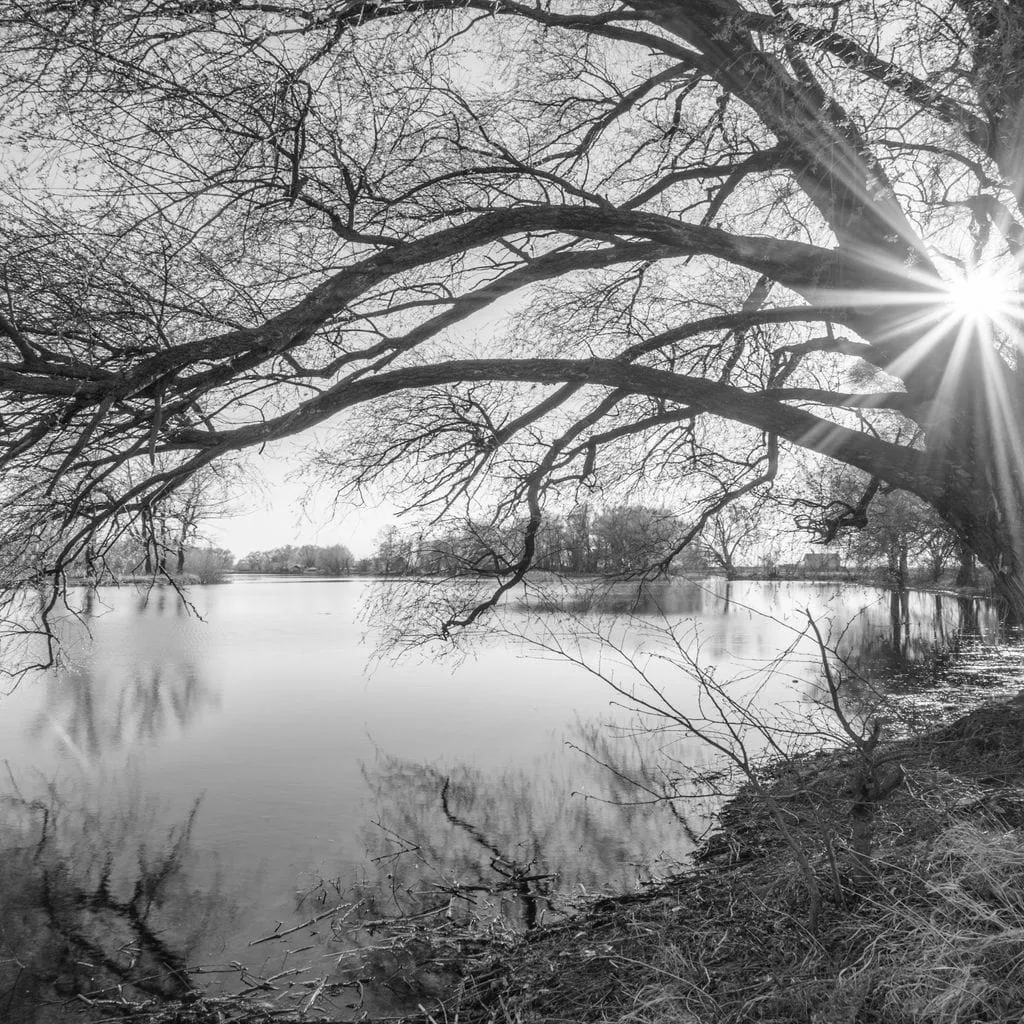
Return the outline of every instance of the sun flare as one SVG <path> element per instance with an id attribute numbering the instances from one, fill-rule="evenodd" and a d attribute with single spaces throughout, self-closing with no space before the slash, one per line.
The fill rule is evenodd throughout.
<path id="1" fill-rule="evenodd" d="M 947 283 L 945 300 L 951 314 L 969 325 L 990 325 L 1004 323 L 1013 316 L 1014 311 L 1019 308 L 1020 300 L 1013 282 L 1003 276 L 976 269 L 960 275 L 955 279 Z"/>

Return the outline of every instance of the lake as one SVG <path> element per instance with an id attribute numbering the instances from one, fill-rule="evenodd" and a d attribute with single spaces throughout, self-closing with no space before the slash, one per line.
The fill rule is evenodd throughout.
<path id="1" fill-rule="evenodd" d="M 168 589 L 103 588 L 94 601 L 76 594 L 80 616 L 60 625 L 70 662 L 61 671 L 28 678 L 0 698 L 2 892 L 6 967 L 0 973 L 14 1019 L 43 1020 L 26 1007 L 149 973 L 141 991 L 176 993 L 187 984 L 251 987 L 357 1011 L 371 1004 L 342 983 L 322 985 L 353 950 L 375 945 L 365 919 L 436 910 L 441 893 L 453 915 L 473 910 L 525 926 L 562 914 L 573 894 L 631 887 L 675 870 L 702 836 L 718 800 L 711 747 L 656 717 L 637 720 L 636 700 L 697 722 L 713 741 L 715 702 L 828 729 L 819 649 L 806 635 L 808 612 L 848 664 L 844 706 L 853 720 L 880 701 L 911 701 L 918 714 L 933 717 L 981 694 L 1019 690 L 1013 656 L 1000 648 L 994 613 L 983 603 L 915 592 L 900 602 L 881 590 L 851 585 L 706 581 L 587 589 L 558 585 L 512 597 L 497 626 L 454 658 L 417 651 L 399 662 L 375 657 L 378 626 L 362 615 L 369 589 L 402 585 L 385 581 L 239 576 L 226 585 L 190 588 L 191 611 Z M 974 673 L 950 679 L 943 666 L 966 651 Z M 765 744 L 755 722 L 744 740 L 756 754 Z M 869 699 L 871 682 L 886 692 Z"/>

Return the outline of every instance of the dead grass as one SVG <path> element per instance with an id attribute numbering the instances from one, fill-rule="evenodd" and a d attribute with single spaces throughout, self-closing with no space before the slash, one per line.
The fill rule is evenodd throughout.
<path id="1" fill-rule="evenodd" d="M 931 737 L 890 745 L 885 756 L 903 769 L 907 781 L 880 808 L 875 821 L 876 852 L 869 877 L 851 875 L 843 789 L 855 762 L 848 754 L 819 755 L 774 769 L 773 787 L 790 827 L 814 865 L 826 902 L 817 935 L 807 931 L 806 889 L 790 849 L 755 796 L 747 792 L 726 811 L 722 836 L 708 850 L 709 865 L 648 894 L 598 902 L 581 918 L 526 938 L 478 988 L 471 975 L 446 1010 L 466 1024 L 589 1021 L 627 1024 L 736 1024 L 759 1021 L 768 1024 L 961 1024 L 1020 1021 L 1024 1012 L 1024 784 L 1024 718 L 1020 704 L 981 709 Z"/>
<path id="2" fill-rule="evenodd" d="M 865 951 L 852 973 L 872 977 L 882 993 L 881 1012 L 895 1024 L 925 1022 L 948 1024 L 971 1021 L 1019 1021 L 1024 1007 L 1024 835 L 1018 830 L 1004 831 L 990 825 L 958 822 L 937 836 L 927 852 L 927 858 L 908 874 L 905 892 L 879 908 L 876 916 L 862 926 L 861 940 L 867 939 Z"/>

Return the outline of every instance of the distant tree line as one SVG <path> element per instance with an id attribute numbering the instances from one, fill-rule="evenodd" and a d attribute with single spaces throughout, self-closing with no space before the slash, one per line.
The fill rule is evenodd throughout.
<path id="1" fill-rule="evenodd" d="M 324 546 L 309 544 L 299 545 L 286 545 L 263 551 L 250 552 L 236 563 L 235 570 L 241 572 L 268 573 L 303 573 L 327 575 L 345 575 L 356 570 L 356 560 L 349 548 L 342 544 Z"/>
<path id="2" fill-rule="evenodd" d="M 563 515 L 548 514 L 537 535 L 533 568 L 569 575 L 630 575 L 664 563 L 679 571 L 718 570 L 733 579 L 755 564 L 772 575 L 782 571 L 799 574 L 807 567 L 795 561 L 801 549 L 834 551 L 842 562 L 864 571 L 884 568 L 894 586 L 907 586 L 912 570 L 937 583 L 949 565 L 958 567 L 957 584 L 974 582 L 973 565 L 951 531 L 919 500 L 904 492 L 872 493 L 870 507 L 861 509 L 855 480 L 829 477 L 808 485 L 794 532 L 778 531 L 783 511 L 762 498 L 731 503 L 705 522 L 701 531 L 682 551 L 679 545 L 693 527 L 664 507 L 630 504 L 598 508 L 583 503 Z M 404 530 L 392 525 L 379 531 L 372 554 L 357 559 L 345 545 L 287 545 L 248 554 L 234 566 L 239 572 L 334 575 L 361 574 L 383 576 L 413 574 L 434 575 L 499 572 L 516 558 L 525 524 L 471 519 L 442 531 Z M 838 518 L 845 529 L 842 539 L 834 525 Z"/>
<path id="3" fill-rule="evenodd" d="M 548 514 L 537 535 L 533 568 L 567 574 L 620 574 L 641 571 L 670 557 L 685 534 L 685 525 L 672 513 L 663 508 L 626 504 L 596 510 L 584 504 L 563 515 Z M 517 545 L 521 543 L 523 524 L 472 520 L 442 532 L 401 532 L 395 527 L 386 528 L 380 533 L 374 555 L 357 563 L 357 569 L 384 575 L 417 572 L 431 574 L 500 570 L 516 559 Z M 705 566 L 701 552 L 695 547 L 676 556 L 672 564 L 693 568 Z"/>
<path id="4" fill-rule="evenodd" d="M 513 558 L 521 537 L 522 523 L 497 525 L 472 519 L 455 528 L 435 533 L 423 530 L 403 530 L 390 525 L 379 532 L 372 555 L 356 559 L 345 545 L 289 545 L 250 553 L 236 563 L 236 572 L 400 575 L 410 573 L 442 574 L 468 570 L 488 571 Z M 548 516 L 538 535 L 535 568 L 569 574 L 625 573 L 642 570 L 668 556 L 685 533 L 679 519 L 665 509 L 636 505 L 621 505 L 598 511 L 582 504 L 564 516 Z M 702 555 L 696 550 L 677 557 L 690 566 L 704 566 Z"/>

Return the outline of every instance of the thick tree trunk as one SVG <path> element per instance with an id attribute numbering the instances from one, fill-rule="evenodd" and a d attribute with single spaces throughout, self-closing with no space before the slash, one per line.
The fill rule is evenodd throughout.
<path id="1" fill-rule="evenodd" d="M 1016 625 L 1024 624 L 1024 579 L 1021 574 L 1021 562 L 1017 560 L 1015 566 L 1010 569 L 993 570 L 995 595 L 1002 607 L 1004 618 L 1010 623 Z"/>
<path id="2" fill-rule="evenodd" d="M 957 493 L 950 494 L 948 506 L 939 510 L 956 530 L 968 556 L 973 555 L 992 575 L 994 595 L 1001 603 L 1007 620 L 1024 624 L 1024 505 L 1014 483 L 992 486 L 992 476 L 987 479 L 976 479 Z M 972 561 L 962 556 L 958 582 L 970 578 L 964 570 Z M 986 471 L 983 466 L 979 476 Z"/>
<path id="3" fill-rule="evenodd" d="M 1024 400 L 1024 379 L 984 352 L 968 348 L 958 354 L 955 383 L 950 379 L 927 427 L 927 449 L 936 479 L 941 480 L 943 495 L 935 506 L 956 532 L 965 547 L 992 573 L 994 590 L 1009 620 L 1024 623 Z"/>
<path id="4" fill-rule="evenodd" d="M 1000 602 L 1008 620 L 1018 624 L 1024 622 L 1024 541 L 1020 528 L 1024 521 L 1024 507 L 1019 507 L 1011 520 L 1006 500 L 979 489 L 961 497 L 948 508 L 940 509 L 957 532 L 968 556 L 973 555 L 992 575 L 994 595 Z M 971 564 L 971 557 L 962 557 L 957 583 L 967 586 L 972 574 L 966 571 Z"/>

